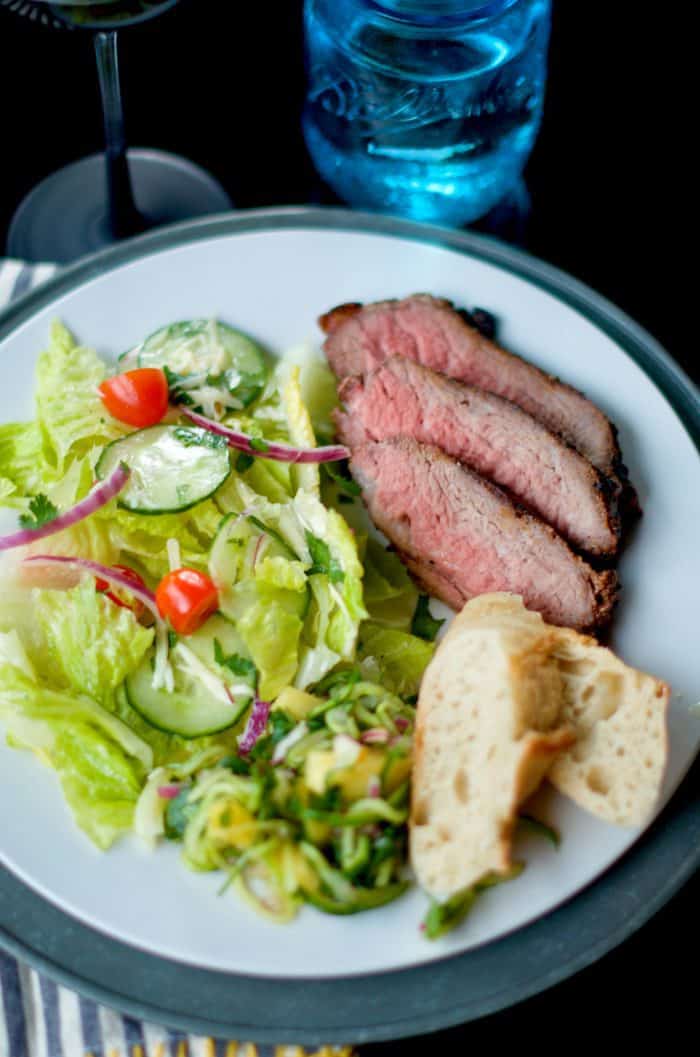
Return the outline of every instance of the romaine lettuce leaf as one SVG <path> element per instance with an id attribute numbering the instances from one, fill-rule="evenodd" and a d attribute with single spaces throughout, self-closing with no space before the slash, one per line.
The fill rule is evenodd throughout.
<path id="1" fill-rule="evenodd" d="M 48 465 L 44 462 L 41 432 L 36 422 L 24 423 L 8 423 L 0 426 L 0 505 L 24 507 L 24 498 L 46 490 Z"/>
<path id="2" fill-rule="evenodd" d="M 96 389 L 107 373 L 105 365 L 93 350 L 78 346 L 70 333 L 61 323 L 55 322 L 51 328 L 49 345 L 39 358 L 36 374 L 36 399 L 37 417 L 43 440 L 43 450 L 46 461 L 59 477 L 63 475 L 70 459 L 84 455 L 88 449 L 112 441 L 130 430 L 107 413 Z"/>
<path id="3" fill-rule="evenodd" d="M 320 679 L 341 660 L 353 660 L 359 624 L 366 616 L 362 594 L 362 565 L 359 559 L 354 534 L 338 513 L 323 506 L 318 497 L 302 489 L 286 504 L 273 504 L 256 495 L 242 483 L 238 483 L 238 501 L 282 538 L 305 570 L 312 593 L 312 600 L 304 625 L 299 664 L 293 684 L 302 689 Z"/>
<path id="4" fill-rule="evenodd" d="M 255 564 L 255 578 L 257 582 L 267 585 L 297 592 L 306 591 L 306 577 L 303 563 L 295 560 L 289 560 L 280 555 L 265 557 Z"/>
<path id="5" fill-rule="evenodd" d="M 424 671 L 434 652 L 434 644 L 397 629 L 383 627 L 370 621 L 365 621 L 360 629 L 357 655 L 365 678 L 378 682 L 396 694 L 407 696 L 417 694 Z"/>
<path id="6" fill-rule="evenodd" d="M 283 465 L 258 457 L 253 457 L 251 463 L 245 462 L 246 468 L 241 471 L 247 485 L 256 493 L 276 503 L 283 503 L 289 499 L 291 492 L 289 485 L 289 469 L 282 474 L 275 468 Z M 235 483 L 230 478 L 216 494 L 216 503 L 224 513 L 228 513 L 235 509 L 234 503 L 236 494 Z"/>
<path id="7" fill-rule="evenodd" d="M 341 660 L 353 660 L 359 624 L 366 616 L 362 595 L 362 565 L 359 559 L 355 537 L 348 525 L 338 513 L 323 506 L 318 497 L 302 489 L 292 499 L 280 504 L 272 503 L 257 494 L 240 478 L 235 485 L 235 508 L 238 512 L 245 510 L 282 539 L 294 557 L 288 564 L 301 563 L 312 592 L 312 600 L 304 624 L 298 670 L 293 684 L 302 689 L 321 678 Z M 285 574 L 296 577 L 296 572 L 288 569 Z"/>
<path id="8" fill-rule="evenodd" d="M 328 443 L 334 434 L 334 427 L 331 416 L 333 409 L 338 406 L 337 387 L 336 380 L 325 359 L 311 342 L 292 347 L 284 353 L 278 370 L 283 371 L 296 364 L 300 369 L 301 399 L 308 412 L 314 432 L 320 443 Z"/>
<path id="9" fill-rule="evenodd" d="M 159 581 L 169 568 L 166 548 L 168 539 L 175 539 L 180 544 L 182 565 L 202 569 L 206 568 L 208 553 L 221 520 L 221 511 L 210 499 L 193 508 L 185 514 L 142 515 L 118 508 L 113 504 L 103 508 L 95 514 L 93 519 L 104 525 L 113 548 L 120 553 L 120 563 L 137 566 L 154 582 Z"/>
<path id="10" fill-rule="evenodd" d="M 418 597 L 418 591 L 397 555 L 383 547 L 378 541 L 370 537 L 367 541 L 364 557 L 364 602 L 370 616 L 374 622 L 408 631 L 414 614 Z"/>
<path id="11" fill-rule="evenodd" d="M 343 571 L 343 579 L 337 584 L 330 583 L 329 588 L 336 604 L 330 616 L 327 637 L 327 644 L 341 655 L 342 659 L 351 660 L 354 652 L 359 625 L 368 615 L 363 603 L 363 588 L 362 584 L 363 568 L 359 559 L 354 535 L 344 520 L 337 512 L 330 510 L 328 513 L 327 540 L 330 550 L 336 557 Z"/>
<path id="12" fill-rule="evenodd" d="M 37 591 L 34 603 L 35 615 L 47 647 L 39 671 L 50 678 L 53 685 L 87 695 L 107 707 L 112 707 L 113 692 L 140 663 L 153 642 L 154 631 L 139 624 L 131 610 L 118 606 L 95 590 L 94 578 L 88 577 L 70 591 Z"/>
<path id="13" fill-rule="evenodd" d="M 88 697 L 50 688 L 37 680 L 30 662 L 16 632 L 0 633 L 0 719 L 12 746 L 33 750 L 56 770 L 78 824 L 100 848 L 107 848 L 121 833 L 130 828 L 134 809 L 145 775 L 153 766 L 153 755 L 149 746 L 121 721 Z"/>
<path id="14" fill-rule="evenodd" d="M 283 405 L 278 372 L 273 372 L 260 399 L 256 403 L 253 409 L 244 414 L 232 414 L 225 417 L 224 424 L 261 440 L 290 442 L 287 418 Z M 246 484 L 258 494 L 264 496 L 274 502 L 284 502 L 294 494 L 296 484 L 292 477 L 293 469 L 292 464 L 265 459 L 262 455 L 249 456 L 245 452 L 233 457 L 232 462 L 235 473 L 245 477 Z M 223 498 L 225 512 L 230 512 L 231 507 L 225 502 L 229 488 L 225 485 L 217 494 L 217 501 Z M 232 488 L 235 494 L 235 481 Z"/>
<path id="15" fill-rule="evenodd" d="M 119 835 L 131 829 L 136 803 L 140 793 L 142 780 L 133 763 L 118 746 L 83 722 L 71 722 L 58 731 L 51 754 L 52 763 L 58 773 L 64 794 L 78 825 L 99 848 L 106 850 Z"/>
<path id="16" fill-rule="evenodd" d="M 259 602 L 249 607 L 236 626 L 247 647 L 259 673 L 258 694 L 265 700 L 273 700 L 283 688 L 291 684 L 298 665 L 298 648 L 303 622 L 282 604 L 263 595 Z"/>
<path id="17" fill-rule="evenodd" d="M 52 554 L 88 558 L 106 565 L 116 564 L 119 559 L 119 548 L 112 538 L 108 525 L 93 516 L 56 534 L 35 542 L 27 548 L 27 553 Z"/>
<path id="18" fill-rule="evenodd" d="M 286 372 L 287 376 L 282 385 L 282 400 L 288 424 L 289 439 L 292 444 L 302 448 L 316 448 L 316 440 L 309 413 L 303 399 L 300 383 L 300 368 L 292 365 Z M 320 470 L 317 464 L 298 464 L 291 467 L 292 480 L 295 485 L 295 491 L 302 489 L 320 497 Z"/>

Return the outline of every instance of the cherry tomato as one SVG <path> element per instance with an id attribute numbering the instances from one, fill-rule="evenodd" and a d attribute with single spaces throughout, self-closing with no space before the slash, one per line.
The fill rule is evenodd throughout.
<path id="1" fill-rule="evenodd" d="M 122 422 L 140 428 L 155 425 L 163 419 L 168 409 L 169 395 L 167 379 L 163 371 L 158 368 L 139 368 L 115 376 L 105 380 L 98 387 L 103 402 L 110 415 Z"/>
<path id="2" fill-rule="evenodd" d="M 131 609 L 138 618 L 143 612 L 145 607 L 141 600 L 129 595 L 126 588 L 122 589 L 125 594 L 119 594 L 120 589 L 111 584 L 103 578 L 96 577 L 95 584 L 97 592 L 102 593 L 114 603 L 121 607 Z M 127 566 L 115 565 L 111 568 L 120 573 L 137 587 L 142 588 L 146 586 L 140 575 L 134 570 Z"/>
<path id="3" fill-rule="evenodd" d="M 209 616 L 213 614 L 218 607 L 218 596 L 216 586 L 208 576 L 196 570 L 188 568 L 180 568 L 169 573 L 162 579 L 156 591 L 156 602 L 161 616 L 169 621 L 175 632 L 181 635 L 189 635 L 202 626 Z"/>

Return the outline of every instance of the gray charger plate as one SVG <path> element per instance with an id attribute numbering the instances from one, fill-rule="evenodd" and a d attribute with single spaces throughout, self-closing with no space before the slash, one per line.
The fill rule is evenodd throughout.
<path id="1" fill-rule="evenodd" d="M 86 927 L 41 898 L 7 871 L 0 872 L 0 945 L 66 985 L 134 1016 L 199 1033 L 258 1041 L 309 1044 L 332 1041 L 361 1043 L 431 1032 L 506 1008 L 555 984 L 597 960 L 643 925 L 692 875 L 700 863 L 700 768 L 697 763 L 653 826 L 612 869 L 570 901 L 529 926 L 476 950 L 421 967 L 362 978 L 305 981 L 264 979 L 198 969 L 145 953 Z M 300 226 L 387 234 L 445 246 L 494 264 L 524 278 L 571 305 L 618 342 L 661 389 L 683 421 L 696 446 L 700 448 L 700 396 L 690 380 L 653 338 L 607 301 L 563 273 L 512 248 L 472 234 L 342 210 L 292 208 L 259 211 L 178 225 L 132 240 L 83 260 L 0 314 L 0 340 L 59 295 L 142 255 L 188 242 L 239 232 Z"/>

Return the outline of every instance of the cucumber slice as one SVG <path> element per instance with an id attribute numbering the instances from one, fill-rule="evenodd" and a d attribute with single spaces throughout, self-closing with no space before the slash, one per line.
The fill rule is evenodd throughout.
<path id="1" fill-rule="evenodd" d="M 215 658 L 215 642 L 219 643 L 224 656 L 228 657 L 235 654 L 247 657 L 248 653 L 242 638 L 236 630 L 233 623 L 218 612 L 210 617 L 198 631 L 182 640 L 200 660 L 210 668 L 217 671 L 221 678 L 229 685 L 240 683 L 240 678 L 236 676 L 228 669 L 217 664 Z"/>
<path id="2" fill-rule="evenodd" d="M 197 632 L 176 644 L 170 655 L 175 681 L 174 692 L 152 688 L 153 670 L 148 658 L 126 679 L 125 688 L 129 703 L 152 726 L 169 733 L 191 738 L 217 733 L 234 725 L 246 711 L 253 700 L 252 695 L 240 692 L 245 680 L 231 672 L 229 668 L 216 664 L 214 643 L 218 641 L 224 655 L 238 654 L 248 655 L 242 641 L 229 621 L 216 614 Z M 235 690 L 229 698 L 226 688 Z M 185 651 L 195 656 L 195 662 Z"/>
<path id="3" fill-rule="evenodd" d="M 105 478 L 123 462 L 131 468 L 131 478 L 119 496 L 118 505 L 132 512 L 151 515 L 185 511 L 212 495 L 228 477 L 231 469 L 229 449 L 209 432 L 198 428 L 160 425 L 137 431 L 106 446 L 95 467 L 98 478 Z"/>
<path id="4" fill-rule="evenodd" d="M 203 374 L 218 379 L 246 406 L 259 395 L 267 379 L 268 371 L 262 349 L 250 338 L 226 324 L 214 320 L 196 319 L 171 324 L 156 331 L 143 342 L 138 357 L 139 366 L 167 367 L 179 375 Z"/>
<path id="5" fill-rule="evenodd" d="M 230 514 L 222 522 L 211 549 L 209 560 L 209 572 L 218 589 L 220 610 L 226 617 L 235 622 L 241 619 L 245 612 L 259 600 L 262 590 L 267 598 L 278 601 L 290 612 L 304 619 L 310 603 L 310 590 L 307 582 L 303 591 L 261 585 L 255 580 L 254 568 L 262 553 L 262 557 L 281 557 L 289 561 L 297 559 L 295 553 L 274 530 L 268 528 L 254 516 Z"/>

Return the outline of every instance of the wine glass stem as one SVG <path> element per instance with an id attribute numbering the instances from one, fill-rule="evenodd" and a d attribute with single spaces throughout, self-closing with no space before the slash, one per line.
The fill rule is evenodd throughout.
<path id="1" fill-rule="evenodd" d="M 127 158 L 125 129 L 119 73 L 116 31 L 95 33 L 94 42 L 103 110 L 109 219 L 114 236 L 120 239 L 144 230 L 146 225 L 135 204 Z"/>

